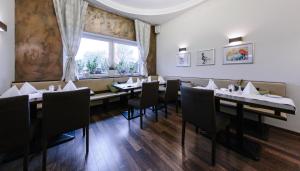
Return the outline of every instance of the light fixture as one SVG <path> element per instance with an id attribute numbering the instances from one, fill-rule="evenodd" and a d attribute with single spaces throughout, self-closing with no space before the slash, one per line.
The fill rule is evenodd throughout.
<path id="1" fill-rule="evenodd" d="M 243 37 L 237 37 L 233 38 L 230 38 L 229 40 L 229 44 L 238 42 L 242 42 L 243 41 Z"/>
<path id="2" fill-rule="evenodd" d="M 7 27 L 5 23 L 4 25 L 4 23 L 0 21 L 0 31 L 5 31 L 6 32 L 7 31 Z"/>
<path id="3" fill-rule="evenodd" d="M 186 52 L 187 50 L 187 48 L 179 48 L 179 52 Z"/>

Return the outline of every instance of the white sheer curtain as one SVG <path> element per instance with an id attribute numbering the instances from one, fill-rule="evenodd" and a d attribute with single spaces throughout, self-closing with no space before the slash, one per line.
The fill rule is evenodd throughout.
<path id="1" fill-rule="evenodd" d="M 66 57 L 66 62 L 64 63 L 63 74 L 62 80 L 68 81 L 71 80 L 73 81 L 77 79 L 77 75 L 75 57 L 77 53 L 80 44 L 82 32 L 83 31 L 84 21 L 87 9 L 88 3 L 82 0 L 53 0 L 56 15 L 59 27 L 64 48 Z"/>
<path id="2" fill-rule="evenodd" d="M 138 44 L 139 52 L 140 50 L 141 66 L 141 74 L 144 75 L 148 76 L 147 63 L 147 58 L 149 53 L 150 39 L 150 32 L 151 28 L 150 24 L 148 24 L 138 20 L 135 20 L 135 24 L 136 38 Z"/>

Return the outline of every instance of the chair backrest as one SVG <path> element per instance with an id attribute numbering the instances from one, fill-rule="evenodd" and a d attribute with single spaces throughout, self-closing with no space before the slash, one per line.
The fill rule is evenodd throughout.
<path id="1" fill-rule="evenodd" d="M 142 107 L 149 107 L 154 106 L 158 104 L 158 100 L 159 86 L 159 82 L 149 82 L 147 83 L 143 83 L 142 86 L 141 104 Z"/>
<path id="2" fill-rule="evenodd" d="M 184 121 L 190 122 L 206 132 L 214 134 L 216 131 L 216 121 L 215 104 L 214 91 L 212 90 L 206 90 L 198 89 L 187 87 L 182 87 L 181 90 L 182 115 Z"/>
<path id="3" fill-rule="evenodd" d="M 48 93 L 43 93 L 43 107 L 42 112 L 43 116 L 42 119 L 43 135 L 49 138 L 65 132 L 74 130 L 85 127 L 89 123 L 90 119 L 90 89 L 80 89 L 80 90 L 60 92 Z"/>
<path id="4" fill-rule="evenodd" d="M 16 147 L 21 147 L 25 145 L 28 143 L 30 135 L 30 118 L 29 99 L 27 95 L 25 96 L 20 96 L 0 99 L 0 151 L 7 151 Z"/>
<path id="5" fill-rule="evenodd" d="M 167 80 L 167 84 L 165 97 L 167 101 L 174 101 L 178 100 L 178 93 L 180 85 L 180 81 L 178 80 Z"/>

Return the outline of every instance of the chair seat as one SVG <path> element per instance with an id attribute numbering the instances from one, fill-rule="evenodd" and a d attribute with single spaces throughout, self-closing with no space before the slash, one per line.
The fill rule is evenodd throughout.
<path id="1" fill-rule="evenodd" d="M 109 98 L 116 97 L 123 95 L 125 95 L 128 93 L 124 92 L 119 92 L 115 93 L 109 92 L 104 93 L 96 94 L 90 97 L 90 100 L 93 101 L 97 100 L 101 100 Z"/>
<path id="2" fill-rule="evenodd" d="M 141 108 L 142 107 L 141 104 L 141 100 L 138 98 L 134 98 L 136 99 L 131 99 L 128 101 L 128 105 L 136 108 Z"/>

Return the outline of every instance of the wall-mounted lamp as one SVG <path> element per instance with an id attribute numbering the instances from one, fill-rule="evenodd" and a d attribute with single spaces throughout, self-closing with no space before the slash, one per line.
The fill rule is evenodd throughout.
<path id="1" fill-rule="evenodd" d="M 243 37 L 238 37 L 234 38 L 230 38 L 229 40 L 229 44 L 234 43 L 242 42 L 243 41 Z"/>
<path id="2" fill-rule="evenodd" d="M 5 31 L 6 32 L 7 31 L 7 27 L 5 23 L 4 25 L 4 23 L 0 21 L 0 31 Z"/>
<path id="3" fill-rule="evenodd" d="M 179 52 L 186 52 L 187 50 L 187 48 L 179 48 Z"/>

